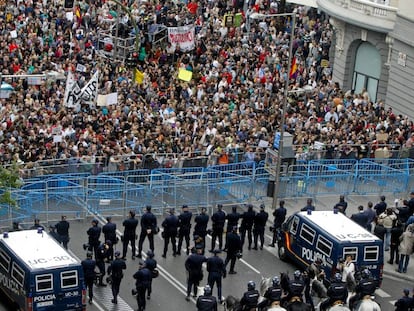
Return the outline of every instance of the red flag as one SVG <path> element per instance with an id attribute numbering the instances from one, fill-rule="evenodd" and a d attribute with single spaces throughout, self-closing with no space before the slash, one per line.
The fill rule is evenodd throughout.
<path id="1" fill-rule="evenodd" d="M 291 66 L 289 76 L 290 79 L 296 79 L 298 71 L 298 65 L 297 67 L 296 57 L 293 57 Z"/>

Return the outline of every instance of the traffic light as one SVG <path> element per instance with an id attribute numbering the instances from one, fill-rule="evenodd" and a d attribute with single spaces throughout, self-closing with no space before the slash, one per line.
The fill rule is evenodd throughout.
<path id="1" fill-rule="evenodd" d="M 125 63 L 127 67 L 133 68 L 137 67 L 138 63 L 139 54 L 136 52 L 131 52 L 133 53 L 129 53 L 127 58 L 126 59 Z"/>

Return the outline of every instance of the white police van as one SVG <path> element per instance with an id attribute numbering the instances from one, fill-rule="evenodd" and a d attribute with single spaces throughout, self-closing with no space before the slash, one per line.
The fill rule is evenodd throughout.
<path id="1" fill-rule="evenodd" d="M 84 285 L 83 272 L 80 262 L 69 253 L 47 233 L 40 230 L 22 230 L 24 231 L 6 232 L 0 236 L 0 288 L 11 301 L 16 310 L 34 311 L 69 310 L 77 311 L 86 310 L 86 293 Z"/>
<path id="2" fill-rule="evenodd" d="M 365 267 L 369 269 L 376 280 L 381 284 L 383 269 L 384 256 L 383 249 L 383 241 L 363 228 L 341 213 L 329 211 L 309 211 L 295 213 L 288 218 L 282 226 L 282 230 L 279 232 L 278 249 L 278 254 L 280 259 L 285 261 L 290 260 L 300 267 L 304 269 L 318 258 L 321 258 L 326 276 L 330 279 L 338 270 L 338 263 L 348 255 L 352 255 L 353 261 L 357 267 Z"/>

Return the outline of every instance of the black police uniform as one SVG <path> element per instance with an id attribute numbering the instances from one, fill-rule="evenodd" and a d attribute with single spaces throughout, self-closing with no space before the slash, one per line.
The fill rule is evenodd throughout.
<path id="1" fill-rule="evenodd" d="M 216 282 L 217 288 L 217 294 L 219 302 L 221 303 L 222 299 L 222 278 L 226 278 L 226 270 L 223 259 L 215 254 L 215 255 L 207 259 L 208 282 L 208 284 L 211 288 L 213 291 L 213 287 Z"/>
<path id="2" fill-rule="evenodd" d="M 226 242 L 227 248 L 227 255 L 225 261 L 225 267 L 227 267 L 227 265 L 230 261 L 230 266 L 229 273 L 231 274 L 235 273 L 234 266 L 235 268 L 235 263 L 237 258 L 237 254 L 242 251 L 242 245 L 240 237 L 236 232 L 232 231 L 231 232 L 227 234 Z"/>
<path id="3" fill-rule="evenodd" d="M 233 229 L 233 228 L 238 226 L 239 219 L 241 218 L 240 212 L 239 214 L 236 210 L 236 209 L 233 208 L 232 212 L 226 215 L 227 223 L 227 233 L 231 232 Z"/>
<path id="4" fill-rule="evenodd" d="M 395 311 L 407 311 L 411 310 L 412 309 L 409 309 L 414 307 L 414 299 L 410 297 L 406 296 L 403 296 L 403 297 L 397 300 L 394 305 L 396 307 Z"/>
<path id="5" fill-rule="evenodd" d="M 218 309 L 217 301 L 215 297 L 210 295 L 201 295 L 203 296 L 199 296 L 196 303 L 197 311 L 217 311 Z"/>
<path id="6" fill-rule="evenodd" d="M 269 245 L 274 247 L 277 240 L 278 233 L 280 229 L 286 218 L 287 211 L 285 207 L 283 206 L 278 207 L 280 208 L 275 209 L 275 210 L 272 215 L 274 216 L 273 231 L 272 243 Z"/>
<path id="7" fill-rule="evenodd" d="M 188 211 L 184 211 L 178 216 L 179 220 L 179 237 L 177 251 L 177 255 L 181 255 L 181 249 L 184 238 L 185 239 L 186 245 L 186 254 L 189 254 L 190 240 L 191 221 L 192 217 L 192 212 Z"/>
<path id="8" fill-rule="evenodd" d="M 95 252 L 94 253 L 96 259 L 97 250 L 100 244 L 99 237 L 100 239 L 101 229 L 96 222 L 96 224 L 95 224 L 87 230 L 88 238 L 88 242 L 89 246 L 87 250 Z"/>
<path id="9" fill-rule="evenodd" d="M 68 248 L 69 236 L 69 226 L 70 228 L 69 222 L 65 220 L 60 220 L 55 226 L 56 231 L 59 243 L 61 243 L 66 250 Z"/>
<path id="10" fill-rule="evenodd" d="M 194 253 L 189 256 L 188 257 L 185 262 L 185 267 L 188 273 L 187 286 L 187 297 L 189 297 L 191 292 L 192 287 L 193 289 L 193 294 L 195 298 L 197 294 L 197 288 L 201 280 L 203 279 L 202 264 L 207 261 L 207 258 L 203 255 L 196 253 Z"/>
<path id="11" fill-rule="evenodd" d="M 305 283 L 303 279 L 301 278 L 297 279 L 294 279 L 289 281 L 289 288 L 288 292 L 287 301 L 290 301 L 290 299 L 296 296 L 303 300 L 303 292 L 305 287 Z"/>
<path id="12" fill-rule="evenodd" d="M 99 270 L 100 274 L 99 281 L 99 285 L 104 286 L 106 286 L 107 285 L 103 283 L 103 279 L 105 275 L 105 261 L 108 257 L 108 249 L 106 248 L 108 244 L 104 243 L 103 243 L 99 245 L 99 246 L 96 253 L 96 264 Z"/>
<path id="13" fill-rule="evenodd" d="M 112 302 L 117 304 L 117 297 L 119 293 L 120 285 L 121 281 L 123 277 L 123 272 L 126 268 L 126 266 L 125 261 L 118 257 L 109 265 L 107 273 L 111 275 L 112 279 L 111 289 L 112 289 L 113 298 Z"/>
<path id="14" fill-rule="evenodd" d="M 129 243 L 131 243 L 132 251 L 132 258 L 135 258 L 136 254 L 136 248 L 135 244 L 136 240 L 136 229 L 138 225 L 138 220 L 136 219 L 134 213 L 132 216 L 130 213 L 130 217 L 124 220 L 123 223 L 124 228 L 123 245 L 122 258 L 125 259 L 126 257 L 128 247 Z"/>
<path id="15" fill-rule="evenodd" d="M 222 249 L 223 243 L 223 234 L 226 217 L 226 213 L 222 210 L 220 209 L 214 213 L 211 218 L 212 222 L 212 236 L 211 247 L 211 251 L 215 249 L 215 244 L 217 239 L 218 239 L 219 245 L 219 249 Z"/>
<path id="16" fill-rule="evenodd" d="M 275 301 L 280 301 L 281 299 L 282 293 L 282 289 L 280 285 L 275 285 L 277 286 L 270 286 L 266 291 L 264 295 L 264 299 L 265 298 L 271 303 Z"/>
<path id="17" fill-rule="evenodd" d="M 173 256 L 176 256 L 177 251 L 176 246 L 176 239 L 178 228 L 178 224 L 179 222 L 178 217 L 173 214 L 171 214 L 165 218 L 162 224 L 162 226 L 164 229 L 163 233 L 164 243 L 164 249 L 162 257 L 166 257 L 169 242 L 171 241 L 173 252 Z"/>
<path id="18" fill-rule="evenodd" d="M 204 242 L 207 234 L 207 229 L 209 218 L 210 217 L 206 214 L 204 208 L 201 213 L 195 217 L 195 224 L 193 234 L 193 236 L 197 236 L 197 235 L 203 239 Z M 203 255 L 204 254 L 205 244 L 205 242 L 202 251 Z"/>
<path id="19" fill-rule="evenodd" d="M 261 210 L 255 215 L 254 222 L 254 227 L 253 231 L 254 235 L 254 249 L 256 249 L 257 251 L 258 245 L 258 241 L 260 237 L 260 249 L 263 249 L 264 241 L 264 235 L 265 231 L 266 223 L 268 219 L 268 214 L 265 210 Z"/>
<path id="20" fill-rule="evenodd" d="M 260 295 L 258 291 L 254 289 L 255 290 L 251 290 L 244 293 L 240 301 L 240 304 L 242 308 L 241 310 L 244 311 L 248 311 L 252 309 L 252 308 L 256 308 L 259 300 Z"/>
<path id="21" fill-rule="evenodd" d="M 320 308 L 321 311 L 325 310 L 335 302 L 337 301 L 341 301 L 342 303 L 346 303 L 348 295 L 348 292 L 346 284 L 342 282 L 334 281 L 336 282 L 331 283 L 327 291 L 327 295 L 329 298 L 321 303 Z"/>
<path id="22" fill-rule="evenodd" d="M 373 279 L 369 277 L 368 278 L 364 278 L 360 280 L 355 289 L 356 294 L 350 298 L 349 302 L 349 306 L 352 308 L 356 303 L 356 302 L 360 300 L 365 296 L 370 296 L 374 295 L 376 289 L 377 283 L 374 279 Z"/>
<path id="23" fill-rule="evenodd" d="M 152 257 L 147 256 L 147 257 L 145 260 L 145 267 L 150 270 L 150 271 L 153 277 L 154 273 L 154 272 L 157 267 L 157 261 Z M 151 277 L 151 281 L 147 291 L 147 297 L 149 300 L 152 292 L 152 279 Z"/>
<path id="24" fill-rule="evenodd" d="M 111 246 L 108 251 L 108 260 L 112 261 L 113 260 L 114 250 L 114 246 L 117 242 L 116 231 L 116 224 L 111 222 L 111 220 L 107 220 L 109 221 L 102 227 L 102 232 L 104 235 L 105 241 L 111 241 Z"/>
<path id="25" fill-rule="evenodd" d="M 152 275 L 150 270 L 144 266 L 142 266 L 133 276 L 136 281 L 137 299 L 138 307 L 138 311 L 144 311 L 146 306 L 146 302 L 145 297 L 146 292 L 149 288 L 152 280 Z"/>
<path id="26" fill-rule="evenodd" d="M 138 257 L 142 258 L 141 257 L 141 255 L 144 239 L 145 241 L 145 237 L 148 237 L 149 243 L 149 249 L 151 249 L 154 253 L 154 235 L 157 225 L 157 220 L 154 214 L 149 210 L 148 210 L 143 214 L 141 218 L 141 231 L 139 241 Z"/>
<path id="27" fill-rule="evenodd" d="M 252 239 L 252 229 L 256 213 L 252 208 L 253 207 L 249 207 L 249 209 L 241 215 L 242 220 L 240 228 L 241 239 L 242 247 L 243 247 L 245 240 L 246 234 L 247 232 L 248 246 L 249 251 L 251 249 Z"/>
<path id="28" fill-rule="evenodd" d="M 83 269 L 84 275 L 85 284 L 88 289 L 89 303 L 92 303 L 93 295 L 93 286 L 96 276 L 95 268 L 96 266 L 96 261 L 91 258 L 87 258 L 87 259 L 82 260 L 81 264 Z"/>

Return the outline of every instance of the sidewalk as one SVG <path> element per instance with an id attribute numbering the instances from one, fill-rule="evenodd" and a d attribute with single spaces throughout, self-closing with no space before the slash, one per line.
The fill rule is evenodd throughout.
<path id="1" fill-rule="evenodd" d="M 389 252 L 385 252 L 384 257 L 384 265 L 383 269 L 384 275 L 393 277 L 409 281 L 414 282 L 414 256 L 412 255 L 409 262 L 407 273 L 400 273 L 396 271 L 398 265 L 394 264 L 392 265 L 386 262 L 389 260 Z M 350 195 L 344 199 L 348 202 L 348 206 L 346 213 L 348 217 L 357 212 L 357 208 L 360 204 L 366 207 L 369 200 L 375 204 L 379 201 L 379 196 L 372 196 Z M 314 203 L 316 210 L 331 210 L 335 204 L 339 201 L 339 195 L 334 195 L 331 196 L 318 197 Z M 285 207 L 286 207 L 288 216 L 299 210 L 306 205 L 307 196 L 302 198 L 293 198 L 295 199 L 285 198 Z M 273 222 L 272 209 L 272 205 L 273 199 L 270 197 L 266 197 L 262 201 L 252 202 L 254 205 L 258 206 L 262 203 L 266 205 L 266 210 L 269 214 L 269 220 Z M 388 196 L 386 201 L 389 206 L 393 204 L 395 198 L 391 196 Z"/>

